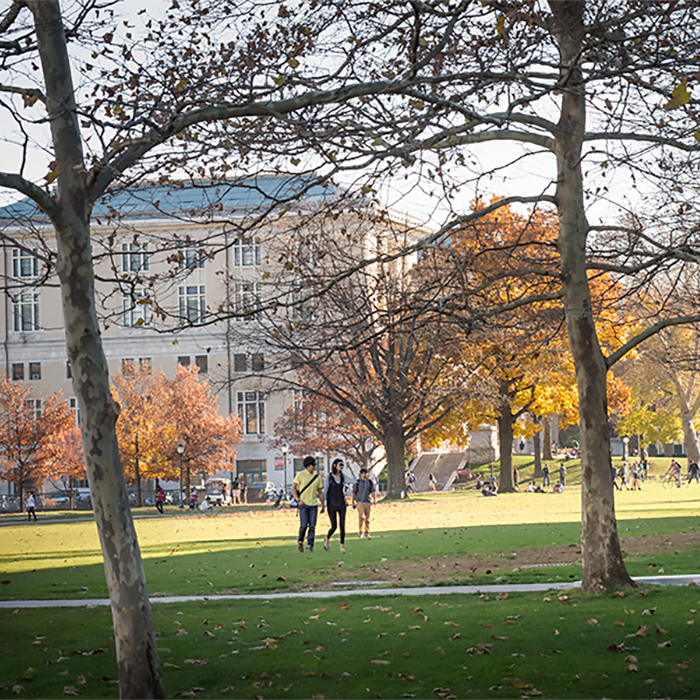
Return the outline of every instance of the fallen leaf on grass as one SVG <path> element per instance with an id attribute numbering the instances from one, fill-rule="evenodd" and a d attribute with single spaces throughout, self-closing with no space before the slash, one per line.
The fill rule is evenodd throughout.
<path id="1" fill-rule="evenodd" d="M 497 600 L 503 600 L 508 598 L 508 593 L 502 592 L 503 593 L 499 593 L 497 597 Z"/>
<path id="2" fill-rule="evenodd" d="M 179 668 L 179 666 L 175 664 L 169 662 L 165 662 L 162 664 L 164 668 Z"/>
<path id="3" fill-rule="evenodd" d="M 608 651 L 615 652 L 622 652 L 624 649 L 624 643 L 617 644 L 613 643 L 608 647 Z"/>
<path id="4" fill-rule="evenodd" d="M 646 625 L 641 625 L 635 634 L 632 636 L 645 637 L 646 637 L 647 629 L 648 629 Z"/>
<path id="5" fill-rule="evenodd" d="M 598 624 L 598 620 L 594 618 L 591 618 L 587 620 L 587 624 L 593 626 L 597 625 Z"/>
<path id="6" fill-rule="evenodd" d="M 671 642 L 669 641 L 665 641 L 665 642 L 658 644 L 658 648 L 662 648 L 669 647 L 671 646 Z"/>
<path id="7" fill-rule="evenodd" d="M 351 609 L 350 608 L 350 606 L 346 603 L 341 603 L 340 605 L 340 609 L 345 610 Z"/>
<path id="8" fill-rule="evenodd" d="M 509 638 L 505 636 L 491 635 L 491 638 L 497 641 L 504 641 L 508 639 Z"/>
<path id="9" fill-rule="evenodd" d="M 389 665 L 391 662 L 389 660 L 379 659 L 373 659 L 375 660 L 370 660 L 370 664 L 371 663 L 379 665 Z"/>
<path id="10" fill-rule="evenodd" d="M 197 659 L 187 659 L 183 662 L 186 664 L 195 665 L 206 665 L 211 662 L 210 661 L 209 659 L 205 659 L 201 660 Z"/>
<path id="11" fill-rule="evenodd" d="M 636 663 L 638 659 L 637 658 L 637 657 L 631 654 L 624 658 L 624 660 L 630 663 Z"/>
<path id="12" fill-rule="evenodd" d="M 655 682 L 657 680 L 655 679 L 645 679 L 644 682 L 646 684 L 651 684 Z"/>
<path id="13" fill-rule="evenodd" d="M 12 687 L 12 691 L 17 694 L 21 694 L 25 690 L 24 686 L 17 684 Z"/>
<path id="14" fill-rule="evenodd" d="M 87 682 L 83 674 L 80 674 L 76 680 L 76 683 L 79 685 L 85 685 Z"/>
<path id="15" fill-rule="evenodd" d="M 445 621 L 443 625 L 456 627 L 460 626 L 456 623 L 452 621 Z"/>
<path id="16" fill-rule="evenodd" d="M 642 615 L 650 615 L 654 614 L 657 609 L 657 606 L 653 607 L 655 608 L 646 609 L 642 611 Z"/>
<path id="17" fill-rule="evenodd" d="M 176 636 L 183 636 L 188 635 L 188 631 L 184 629 L 180 629 L 176 632 Z"/>
<path id="18" fill-rule="evenodd" d="M 633 664 L 629 664 L 628 667 L 628 671 L 633 672 L 638 672 L 639 669 L 638 669 L 637 665 Z"/>
<path id="19" fill-rule="evenodd" d="M 626 626 L 625 625 L 625 622 L 621 621 L 615 621 L 615 626 L 622 627 Z"/>
<path id="20" fill-rule="evenodd" d="M 664 629 L 657 624 L 656 627 L 656 632 L 660 634 L 668 634 L 667 630 Z"/>
<path id="21" fill-rule="evenodd" d="M 203 632 L 203 636 L 207 636 L 213 638 L 216 636 L 208 630 L 206 630 Z"/>
<path id="22" fill-rule="evenodd" d="M 287 579 L 285 577 L 281 576 L 280 576 L 275 579 L 279 582 L 286 582 Z"/>
<path id="23" fill-rule="evenodd" d="M 570 603 L 570 599 L 569 596 L 564 594 L 564 595 L 559 596 L 558 599 L 561 603 L 565 604 L 569 604 Z"/>
<path id="24" fill-rule="evenodd" d="M 76 688 L 72 686 L 65 686 L 63 690 L 63 694 L 66 695 L 74 696 L 78 696 L 78 692 Z"/>

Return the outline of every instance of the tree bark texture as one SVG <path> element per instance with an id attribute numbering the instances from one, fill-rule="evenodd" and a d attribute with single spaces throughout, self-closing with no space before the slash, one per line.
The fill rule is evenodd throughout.
<path id="1" fill-rule="evenodd" d="M 559 221 L 559 247 L 562 264 L 562 279 L 570 348 L 575 362 L 581 424 L 582 474 L 582 589 L 593 592 L 623 586 L 634 585 L 624 566 L 616 524 L 612 480 L 606 386 L 607 365 L 598 339 L 593 316 L 586 264 L 586 243 L 589 228 L 584 206 L 581 160 L 586 113 L 586 106 L 580 67 L 577 62 L 582 48 L 584 3 L 577 0 L 550 0 L 560 54 L 561 113 L 556 134 L 557 186 L 556 193 Z"/>
<path id="2" fill-rule="evenodd" d="M 512 458 L 513 432 L 514 417 L 511 412 L 510 404 L 503 401 L 497 421 L 499 440 L 500 467 L 498 492 L 507 493 L 515 492 L 513 477 L 513 462 Z"/>
<path id="3" fill-rule="evenodd" d="M 533 437 L 534 453 L 534 468 L 533 477 L 538 479 L 543 476 L 542 463 L 542 432 L 536 432 Z"/>
<path id="4" fill-rule="evenodd" d="M 68 355 L 73 377 L 73 385 L 80 411 L 83 446 L 95 518 L 101 544 L 113 618 L 120 693 L 122 698 L 163 698 L 163 693 L 152 617 L 141 557 L 129 504 L 118 448 L 115 426 L 119 410 L 110 393 L 108 368 L 102 345 L 95 305 L 94 276 L 89 224 L 91 207 L 85 185 L 85 169 L 70 67 L 59 3 L 55 0 L 32 0 L 27 4 L 33 13 L 47 96 L 47 105 L 58 173 L 58 200 L 49 213 L 56 231 L 58 251 L 57 271 L 60 282 Z"/>
<path id="5" fill-rule="evenodd" d="M 389 424 L 383 436 L 383 444 L 385 449 L 387 462 L 387 492 L 386 497 L 393 500 L 401 498 L 401 494 L 405 486 L 405 441 L 402 426 L 397 423 Z"/>

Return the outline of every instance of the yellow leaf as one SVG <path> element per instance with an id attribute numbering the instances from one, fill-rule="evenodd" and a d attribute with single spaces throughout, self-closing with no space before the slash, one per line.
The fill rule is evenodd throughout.
<path id="1" fill-rule="evenodd" d="M 56 180 L 59 176 L 61 172 L 57 169 L 52 169 L 45 177 L 46 184 L 49 184 Z"/>
<path id="2" fill-rule="evenodd" d="M 675 110 L 688 103 L 692 92 L 687 87 L 687 80 L 683 80 L 680 84 L 673 89 L 671 99 L 664 105 L 664 109 L 669 110 Z"/>
<path id="3" fill-rule="evenodd" d="M 497 20 L 496 26 L 496 30 L 499 37 L 503 36 L 503 34 L 505 30 L 505 20 L 506 20 L 505 16 L 501 15 L 500 15 Z"/>
<path id="4" fill-rule="evenodd" d="M 289 66 L 293 69 L 295 69 L 300 65 L 299 61 L 295 58 L 290 58 L 287 62 Z"/>

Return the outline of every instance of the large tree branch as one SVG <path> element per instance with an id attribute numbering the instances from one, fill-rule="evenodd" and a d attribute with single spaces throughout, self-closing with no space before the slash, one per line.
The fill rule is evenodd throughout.
<path id="1" fill-rule="evenodd" d="M 664 329 L 675 326 L 696 323 L 700 323 L 700 315 L 691 315 L 672 318 L 662 320 L 644 330 L 612 353 L 606 359 L 606 364 L 609 370 L 617 361 L 623 358 L 626 354 L 646 340 L 652 337 Z"/>
<path id="2" fill-rule="evenodd" d="M 52 198 L 50 194 L 32 182 L 16 174 L 0 172 L 0 186 L 17 191 L 32 199 L 47 216 L 53 221 L 57 220 L 61 215 L 61 208 L 57 202 Z"/>

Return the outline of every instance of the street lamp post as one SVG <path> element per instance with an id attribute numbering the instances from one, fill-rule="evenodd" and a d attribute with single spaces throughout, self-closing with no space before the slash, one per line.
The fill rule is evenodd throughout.
<path id="1" fill-rule="evenodd" d="M 183 454 L 185 450 L 184 444 L 180 443 L 177 446 L 177 451 L 179 455 L 180 466 L 180 486 L 179 507 L 184 509 L 183 490 Z"/>
<path id="2" fill-rule="evenodd" d="M 630 439 L 626 436 L 622 437 L 623 447 L 623 456 L 626 467 L 629 462 L 629 445 Z"/>
<path id="3" fill-rule="evenodd" d="M 284 444 L 281 449 L 282 449 L 283 461 L 284 485 L 284 498 L 288 497 L 287 496 L 287 487 L 288 483 L 287 474 L 287 455 L 290 447 L 286 444 Z"/>

